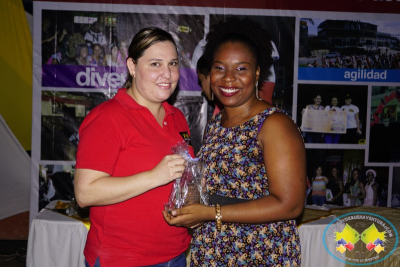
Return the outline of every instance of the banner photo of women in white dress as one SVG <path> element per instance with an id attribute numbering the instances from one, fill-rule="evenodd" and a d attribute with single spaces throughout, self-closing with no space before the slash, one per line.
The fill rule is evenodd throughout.
<path id="1" fill-rule="evenodd" d="M 299 41 L 298 80 L 304 80 L 337 81 L 360 82 L 400 82 L 400 21 L 384 21 L 363 19 L 357 18 L 341 19 L 301 18 L 300 22 Z"/>
<path id="2" fill-rule="evenodd" d="M 365 166 L 363 170 L 363 182 L 365 193 L 365 197 L 363 200 L 363 206 L 375 206 L 388 207 L 388 197 L 389 171 L 389 167 Z"/>

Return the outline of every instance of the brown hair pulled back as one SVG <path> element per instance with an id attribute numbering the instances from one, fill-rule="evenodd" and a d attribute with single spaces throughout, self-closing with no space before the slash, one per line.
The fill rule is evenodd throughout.
<path id="1" fill-rule="evenodd" d="M 136 63 L 143 55 L 146 50 L 153 45 L 159 42 L 169 42 L 173 43 L 176 49 L 176 44 L 171 34 L 164 30 L 156 27 L 149 27 L 141 30 L 134 36 L 129 46 L 128 51 L 128 56 L 127 60 L 132 60 Z M 124 85 L 125 88 L 129 88 L 132 86 L 133 78 L 128 71 L 127 79 Z"/>

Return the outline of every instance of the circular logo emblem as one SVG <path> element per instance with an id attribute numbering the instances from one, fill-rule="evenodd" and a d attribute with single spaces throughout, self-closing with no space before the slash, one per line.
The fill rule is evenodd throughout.
<path id="1" fill-rule="evenodd" d="M 323 243 L 325 248 L 332 257 L 348 265 L 364 266 L 374 264 L 382 261 L 389 257 L 394 251 L 398 244 L 399 239 L 397 230 L 390 221 L 383 217 L 369 212 L 355 212 L 346 214 L 334 219 L 326 228 L 323 235 Z"/>

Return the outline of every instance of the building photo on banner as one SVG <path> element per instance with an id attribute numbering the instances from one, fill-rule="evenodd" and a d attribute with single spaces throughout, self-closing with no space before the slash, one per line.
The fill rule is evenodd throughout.
<path id="1" fill-rule="evenodd" d="M 77 214 L 74 185 L 77 148 L 80 141 L 79 130 L 84 120 L 96 106 L 116 96 L 119 88 L 124 88 L 129 75 L 127 61 L 129 46 L 133 36 L 145 27 L 158 27 L 170 33 L 175 41 L 178 54 L 180 78 L 176 90 L 167 101 L 182 112 L 190 129 L 190 143 L 196 156 L 202 145 L 204 130 L 214 111 L 219 111 L 218 100 L 208 98 L 197 73 L 197 63 L 203 52 L 207 35 L 213 26 L 232 17 L 251 18 L 267 29 L 271 37 L 272 63 L 261 72 L 258 81 L 259 96 L 277 108 L 285 111 L 299 128 L 306 148 L 306 166 L 307 178 L 305 210 L 297 220 L 302 252 L 302 266 L 338 266 L 357 265 L 369 257 L 369 261 L 377 264 L 400 264 L 400 248 L 395 247 L 375 254 L 356 243 L 357 255 L 348 248 L 333 252 L 338 241 L 327 244 L 323 238 L 325 229 L 344 212 L 371 213 L 384 218 L 394 225 L 393 234 L 400 229 L 400 185 L 400 21 L 398 14 L 339 12 L 181 6 L 79 3 L 34 1 L 33 58 L 33 111 L 30 220 L 31 224 L 27 266 L 52 265 L 50 256 L 39 260 L 37 256 L 39 244 L 51 252 L 65 248 L 61 246 L 48 247 L 45 238 L 52 239 L 51 235 L 38 238 L 41 227 L 49 228 L 55 233 L 60 225 L 72 225 L 81 236 L 68 240 L 73 257 L 68 259 L 64 251 L 65 266 L 85 266 L 82 254 L 90 224 L 86 213 Z M 377 225 L 378 233 L 386 229 Z"/>
<path id="2" fill-rule="evenodd" d="M 400 21 L 388 21 L 364 19 L 333 19 L 311 18 L 301 18 L 300 23 L 299 56 L 299 80 L 323 80 L 346 81 L 354 82 L 358 81 L 369 82 L 400 82 L 400 77 L 397 75 L 400 68 L 400 52 L 399 54 L 400 42 L 399 38 L 400 32 L 399 27 Z"/>

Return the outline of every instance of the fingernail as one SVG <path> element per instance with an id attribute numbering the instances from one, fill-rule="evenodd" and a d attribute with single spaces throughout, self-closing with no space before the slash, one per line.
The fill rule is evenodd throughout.
<path id="1" fill-rule="evenodd" d="M 177 212 L 176 211 L 172 211 L 172 215 L 176 216 L 177 214 Z"/>

